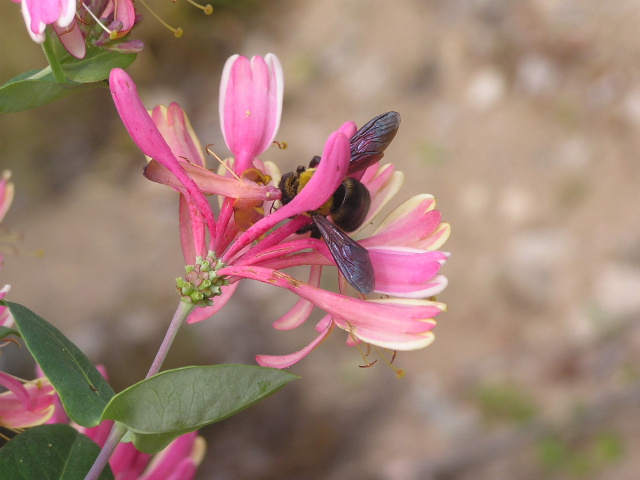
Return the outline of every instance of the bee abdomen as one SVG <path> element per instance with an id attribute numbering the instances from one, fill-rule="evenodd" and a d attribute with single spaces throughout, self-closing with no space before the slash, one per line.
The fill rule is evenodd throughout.
<path id="1" fill-rule="evenodd" d="M 332 197 L 331 208 L 331 216 L 333 223 L 344 231 L 348 232 L 352 232 L 362 225 L 369 211 L 371 200 L 370 194 L 366 186 L 359 181 L 350 177 L 346 177 Z"/>

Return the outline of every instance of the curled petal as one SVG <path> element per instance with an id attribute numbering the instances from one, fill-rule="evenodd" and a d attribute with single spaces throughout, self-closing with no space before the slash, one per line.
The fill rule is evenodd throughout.
<path id="1" fill-rule="evenodd" d="M 111 92 L 118 112 L 128 132 L 144 154 L 157 160 L 173 173 L 186 190 L 185 194 L 189 195 L 204 217 L 211 234 L 214 235 L 216 227 L 213 213 L 204 195 L 193 180 L 187 175 L 167 144 L 142 103 L 137 93 L 137 89 L 134 83 L 124 70 L 116 68 L 111 71 L 109 81 Z"/>
<path id="2" fill-rule="evenodd" d="M 272 200 L 280 197 L 280 191 L 275 187 L 240 181 L 234 178 L 220 175 L 198 166 L 182 162 L 181 166 L 204 194 L 212 194 L 232 198 L 242 198 L 248 201 L 261 201 Z M 183 185 L 174 174 L 163 165 L 152 159 L 144 170 L 144 175 L 150 180 L 170 187 L 179 191 L 186 190 Z"/>
<path id="3" fill-rule="evenodd" d="M 47 422 L 54 412 L 55 391 L 46 378 L 40 378 L 24 384 L 10 375 L 0 371 L 0 384 L 9 390 L 0 395 L 0 426 L 13 429 L 33 427 Z"/>
<path id="4" fill-rule="evenodd" d="M 290 330 L 296 328 L 306 321 L 315 306 L 306 299 L 300 298 L 294 307 L 273 323 L 273 328 L 280 330 Z M 315 265 L 311 267 L 310 276 L 308 283 L 313 286 L 319 286 L 321 275 L 322 266 Z"/>
<path id="5" fill-rule="evenodd" d="M 61 27 L 54 24 L 53 27 L 61 42 L 65 49 L 73 56 L 79 59 L 83 59 L 86 54 L 86 44 L 84 36 L 76 21 L 74 19 L 68 27 Z"/>
<path id="6" fill-rule="evenodd" d="M 325 329 L 320 332 L 320 333 L 312 342 L 302 349 L 291 354 L 278 356 L 276 355 L 260 355 L 256 356 L 256 360 L 260 366 L 279 368 L 286 368 L 296 363 L 305 357 L 326 339 L 333 329 L 334 323 L 332 322 L 328 322 Z"/>
<path id="7" fill-rule="evenodd" d="M 218 274 L 250 278 L 287 289 L 299 296 L 308 300 L 331 315 L 337 325 L 364 341 L 386 348 L 401 350 L 412 350 L 428 344 L 430 335 L 424 335 L 436 325 L 432 318 L 447 308 L 443 303 L 414 299 L 389 299 L 385 301 L 368 301 L 357 299 L 326 291 L 299 281 L 288 275 L 278 271 L 257 266 L 243 267 L 228 266 L 219 270 Z"/>
<path id="8" fill-rule="evenodd" d="M 199 322 L 208 318 L 220 311 L 233 295 L 239 283 L 233 283 L 222 288 L 221 295 L 215 298 L 214 305 L 207 307 L 196 308 L 191 313 L 187 319 L 187 323 L 190 324 Z"/>
<path id="9" fill-rule="evenodd" d="M 266 150 L 273 142 L 279 126 L 282 109 L 283 87 L 283 76 L 281 64 L 275 55 L 268 54 L 264 59 L 260 56 L 255 56 L 250 60 L 243 56 L 234 55 L 228 59 L 223 70 L 220 92 L 219 111 L 223 134 L 226 144 L 236 158 L 236 173 L 241 173 L 252 165 L 253 159 Z"/>
<path id="10" fill-rule="evenodd" d="M 173 102 L 167 107 L 163 105 L 157 105 L 150 113 L 152 119 L 175 156 L 178 160 L 194 164 L 200 167 L 206 167 L 202 146 L 186 114 L 183 110 L 177 103 Z"/>
<path id="11" fill-rule="evenodd" d="M 441 216 L 439 211 L 435 210 L 435 200 L 432 195 L 424 194 L 409 199 L 388 215 L 371 237 L 360 241 L 365 246 L 403 246 L 427 250 L 436 250 L 445 243 L 450 231 L 448 224 L 440 224 Z"/>
<path id="12" fill-rule="evenodd" d="M 362 225 L 356 232 L 367 226 L 368 222 L 378 214 L 382 209 L 395 195 L 400 189 L 404 181 L 404 174 L 401 172 L 396 172 L 393 164 L 386 164 L 380 167 L 377 164 L 367 169 L 361 181 L 367 188 L 371 195 L 371 205 L 366 218 Z"/>

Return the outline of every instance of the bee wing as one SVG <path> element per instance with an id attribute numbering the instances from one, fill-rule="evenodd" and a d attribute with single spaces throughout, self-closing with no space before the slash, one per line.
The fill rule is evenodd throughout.
<path id="1" fill-rule="evenodd" d="M 368 251 L 352 239 L 345 233 L 327 219 L 321 215 L 316 214 L 312 214 L 312 218 L 325 241 L 334 259 L 339 270 L 351 285 L 362 294 L 369 294 L 373 291 L 375 282 L 375 275 Z"/>
<path id="2" fill-rule="evenodd" d="M 397 112 L 392 111 L 380 115 L 367 122 L 362 128 L 358 130 L 350 140 L 351 152 L 351 160 L 347 175 L 366 168 L 382 158 L 386 149 L 395 136 L 399 127 L 401 121 L 400 116 Z"/>

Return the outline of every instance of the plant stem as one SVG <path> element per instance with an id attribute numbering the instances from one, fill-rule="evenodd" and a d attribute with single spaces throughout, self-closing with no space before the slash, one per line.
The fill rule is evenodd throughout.
<path id="1" fill-rule="evenodd" d="M 148 378 L 158 373 L 165 359 L 180 326 L 195 306 L 194 304 L 180 301 L 170 325 L 166 333 L 163 341 L 158 351 L 146 378 Z"/>
<path id="2" fill-rule="evenodd" d="M 194 304 L 180 301 L 175 313 L 163 340 L 149 371 L 145 378 L 148 378 L 158 373 L 166 357 L 174 339 L 182 323 L 195 306 Z M 95 480 L 98 478 L 118 444 L 127 431 L 125 426 L 117 422 L 115 422 L 107 440 L 101 451 L 89 472 L 84 480 Z"/>
<path id="3" fill-rule="evenodd" d="M 99 477 L 121 439 L 127 431 L 127 428 L 123 425 L 117 422 L 115 422 L 109 435 L 102 449 L 84 480 L 95 480 Z"/>
<path id="4" fill-rule="evenodd" d="M 57 82 L 64 82 L 67 80 L 66 76 L 56 55 L 54 51 L 54 44 L 55 40 L 52 31 L 51 27 L 47 27 L 46 32 L 46 36 L 45 40 L 42 44 L 43 50 L 53 73 L 54 77 Z"/>

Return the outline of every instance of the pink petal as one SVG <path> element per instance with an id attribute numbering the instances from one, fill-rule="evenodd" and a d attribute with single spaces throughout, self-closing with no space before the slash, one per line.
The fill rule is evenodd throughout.
<path id="1" fill-rule="evenodd" d="M 437 275 L 430 280 L 422 284 L 399 284 L 395 282 L 385 282 L 376 280 L 376 292 L 382 294 L 399 297 L 408 298 L 416 298 L 418 299 L 431 297 L 439 294 L 445 289 L 448 283 L 447 278 L 442 275 Z"/>
<path id="2" fill-rule="evenodd" d="M 123 27 L 118 33 L 117 38 L 123 37 L 125 35 L 132 29 L 135 23 L 136 15 L 134 4 L 131 0 L 114 0 L 115 6 L 114 20 L 122 22 Z"/>
<path id="3" fill-rule="evenodd" d="M 3 220 L 12 203 L 14 196 L 14 185 L 12 182 L 8 182 L 11 176 L 11 171 L 7 170 L 4 170 L 0 182 L 0 222 Z"/>
<path id="4" fill-rule="evenodd" d="M 291 354 L 278 356 L 276 355 L 260 355 L 256 356 L 256 360 L 259 365 L 267 367 L 280 368 L 280 369 L 289 367 L 304 358 L 327 338 L 333 328 L 333 322 L 329 322 L 325 330 L 322 331 L 312 342 L 302 349 Z"/>
<path id="5" fill-rule="evenodd" d="M 304 323 L 312 312 L 314 305 L 306 299 L 300 298 L 294 307 L 284 315 L 274 322 L 272 326 L 276 329 L 281 330 L 290 330 L 296 328 Z M 319 286 L 322 268 L 319 266 L 312 266 L 310 270 L 310 277 L 308 283 L 314 286 Z"/>
<path id="6" fill-rule="evenodd" d="M 363 178 L 363 182 L 371 194 L 371 205 L 367 216 L 362 226 L 358 231 L 365 227 L 369 223 L 372 218 L 376 217 L 379 213 L 401 188 L 404 181 L 404 174 L 401 172 L 395 172 L 392 164 L 386 164 L 376 170 L 376 174 L 373 178 L 367 179 Z"/>
<path id="7" fill-rule="evenodd" d="M 206 194 L 211 194 L 234 198 L 242 198 L 249 201 L 263 201 L 280 197 L 280 191 L 276 187 L 259 185 L 255 183 L 242 182 L 234 178 L 219 175 L 201 167 L 187 163 L 181 161 L 181 166 L 202 192 Z M 144 174 L 150 180 L 170 187 L 179 191 L 185 190 L 183 184 L 177 179 L 175 175 L 164 166 L 156 161 L 151 160 L 145 169 Z"/>
<path id="8" fill-rule="evenodd" d="M 22 3 L 23 14 L 29 30 L 32 37 L 36 36 L 39 43 L 45 40 L 43 35 L 46 25 L 55 24 L 60 27 L 66 27 L 70 25 L 74 18 L 76 7 L 76 0 L 23 0 Z"/>
<path id="9" fill-rule="evenodd" d="M 425 333 L 432 329 L 436 323 L 431 319 L 447 308 L 443 304 L 426 300 L 408 299 L 389 299 L 385 301 L 365 301 L 326 291 L 309 285 L 279 271 L 254 266 L 246 267 L 227 266 L 219 270 L 219 274 L 253 279 L 289 290 L 332 315 L 337 325 L 366 341 L 387 348 L 402 350 L 412 349 L 419 345 L 426 343 Z"/>
<path id="10" fill-rule="evenodd" d="M 86 45 L 85 38 L 76 21 L 74 20 L 68 27 L 61 27 L 54 24 L 53 27 L 61 42 L 65 49 L 73 56 L 79 59 L 83 59 L 86 54 Z"/>
<path id="11" fill-rule="evenodd" d="M 279 126 L 282 108 L 283 86 L 282 68 L 276 55 L 268 54 L 265 59 L 257 55 L 250 60 L 242 56 L 234 55 L 228 59 L 223 70 L 220 92 L 220 118 L 224 139 L 231 152 L 236 156 L 236 173 L 240 173 L 250 166 L 254 159 L 271 145 Z"/>
<path id="12" fill-rule="evenodd" d="M 220 311 L 233 295 L 239 283 L 232 283 L 232 284 L 222 287 L 221 295 L 214 298 L 214 305 L 207 307 L 202 307 L 194 309 L 187 319 L 186 323 L 190 324 L 199 322 L 208 319 L 219 311 Z"/>
<path id="13" fill-rule="evenodd" d="M 178 104 L 173 101 L 168 108 L 163 105 L 157 105 L 150 113 L 154 123 L 158 128 L 162 136 L 167 142 L 176 158 L 180 161 L 187 162 L 202 167 L 206 167 L 202 146 L 190 123 L 186 114 Z"/>
<path id="14" fill-rule="evenodd" d="M 203 256 L 206 254 L 205 247 L 205 227 L 202 216 L 193 203 L 188 201 L 184 195 L 180 194 L 179 201 L 179 223 L 181 243 L 186 264 L 193 264 L 197 256 Z"/>
<path id="15" fill-rule="evenodd" d="M 110 74 L 110 86 L 115 105 L 126 128 L 132 138 L 146 155 L 157 160 L 170 170 L 185 188 L 192 200 L 198 207 L 205 219 L 211 235 L 214 235 L 216 227 L 213 213 L 204 195 L 198 188 L 196 184 L 185 172 L 165 141 L 139 98 L 135 84 L 123 69 L 113 69 Z"/>
<path id="16" fill-rule="evenodd" d="M 132 443 L 119 443 L 109 461 L 109 464 L 113 472 L 115 478 L 119 480 L 138 480 L 144 471 L 152 457 L 148 454 L 138 451 Z"/>
<path id="17" fill-rule="evenodd" d="M 205 445 L 202 439 L 198 437 L 198 432 L 192 432 L 179 437 L 163 450 L 154 456 L 148 468 L 138 480 L 153 480 L 182 479 L 187 480 L 192 478 L 195 471 L 195 467 L 199 464 L 204 453 Z"/>
<path id="18" fill-rule="evenodd" d="M 316 172 L 298 195 L 290 202 L 271 214 L 266 216 L 242 234 L 222 257 L 223 261 L 228 262 L 242 249 L 260 237 L 279 222 L 293 216 L 319 208 L 335 191 L 345 177 L 350 159 L 350 150 L 348 138 L 340 132 L 334 132 L 329 137 L 325 145 L 321 162 Z"/>
<path id="19" fill-rule="evenodd" d="M 370 257 L 374 267 L 376 281 L 390 282 L 412 284 L 424 283 L 435 275 L 439 270 L 441 266 L 447 259 L 446 254 L 439 252 L 411 250 L 404 250 L 379 247 L 369 249 Z"/>
<path id="20" fill-rule="evenodd" d="M 8 374 L 0 372 L 0 384 L 10 389 L 0 395 L 0 426 L 7 428 L 27 428 L 45 423 L 54 413 L 55 390 L 44 377 L 24 384 Z"/>
<path id="21" fill-rule="evenodd" d="M 0 326 L 11 328 L 14 324 L 14 320 L 10 312 L 9 308 L 4 306 L 0 306 Z M 9 291 L 11 286 L 7 284 L 0 290 L 0 300 L 4 298 Z"/>
<path id="22" fill-rule="evenodd" d="M 371 237 L 360 241 L 365 247 L 376 246 L 405 246 L 427 250 L 423 243 L 427 239 L 439 229 L 441 216 L 440 212 L 434 209 L 435 201 L 431 195 L 420 195 L 410 199 L 398 207 L 388 215 Z M 440 241 L 436 242 L 430 240 L 425 243 L 431 244 L 430 250 L 435 250 L 447 240 L 440 237 Z"/>

